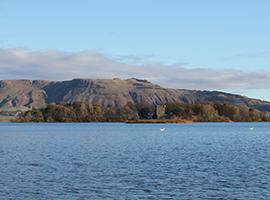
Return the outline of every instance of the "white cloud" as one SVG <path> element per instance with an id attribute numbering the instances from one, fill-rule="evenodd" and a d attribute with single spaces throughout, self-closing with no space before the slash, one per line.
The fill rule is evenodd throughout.
<path id="1" fill-rule="evenodd" d="M 102 54 L 89 51 L 74 53 L 51 50 L 33 51 L 25 49 L 0 49 L 0 79 L 34 79 L 57 80 L 64 80 L 76 78 L 107 78 L 109 79 L 117 77 L 122 79 L 133 77 L 147 79 L 155 83 L 168 87 L 194 89 L 229 90 L 264 89 L 270 88 L 270 71 L 258 72 L 246 72 L 238 70 L 228 69 L 217 70 L 205 68 L 190 69 L 186 68 L 181 63 L 173 65 L 169 65 L 157 63 L 143 64 L 140 59 L 138 64 L 129 64 L 118 59 L 109 58 Z M 133 55 L 132 60 L 137 59 Z"/>

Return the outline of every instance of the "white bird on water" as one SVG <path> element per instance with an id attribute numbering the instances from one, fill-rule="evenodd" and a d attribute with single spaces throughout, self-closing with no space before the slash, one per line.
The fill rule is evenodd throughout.
<path id="1" fill-rule="evenodd" d="M 165 128 L 160 128 L 161 133 L 162 132 L 165 131 Z"/>
<path id="2" fill-rule="evenodd" d="M 254 127 L 251 127 L 250 130 L 254 130 Z"/>

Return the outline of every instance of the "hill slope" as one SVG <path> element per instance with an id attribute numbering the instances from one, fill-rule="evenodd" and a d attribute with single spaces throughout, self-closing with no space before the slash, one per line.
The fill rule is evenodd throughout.
<path id="1" fill-rule="evenodd" d="M 79 79 L 75 79 L 68 81 L 56 81 L 30 80 L 4 80 L 0 81 L 0 111 L 26 110 L 32 107 L 39 108 L 45 107 L 47 104 L 55 102 L 66 102 L 70 103 L 77 102 L 84 102 L 95 105 L 110 106 L 120 108 L 124 106 L 129 102 L 136 104 L 146 104 L 151 105 L 155 104 L 176 103 L 203 103 L 207 102 L 228 103 L 236 105 L 243 105 L 263 111 L 270 111 L 270 102 L 253 99 L 237 95 L 220 92 L 203 91 L 179 89 L 172 89 L 164 88 L 146 81 L 147 80 L 131 79 L 124 80 L 116 79 L 109 80 Z"/>

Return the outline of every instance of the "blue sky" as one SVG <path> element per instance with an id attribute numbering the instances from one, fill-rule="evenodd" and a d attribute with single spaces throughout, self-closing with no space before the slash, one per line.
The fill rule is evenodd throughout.
<path id="1" fill-rule="evenodd" d="M 92 64 L 93 58 L 84 64 L 84 73 L 80 74 L 77 70 L 81 64 L 74 63 L 74 69 L 69 65 L 68 70 L 76 71 L 73 76 L 87 76 L 97 78 L 108 78 L 110 74 L 124 78 L 128 76 L 138 75 L 142 78 L 147 78 L 170 87 L 222 90 L 270 100 L 270 92 L 266 83 L 254 84 L 262 79 L 267 82 L 270 75 L 270 42 L 269 38 L 270 32 L 270 1 L 264 0 L 166 0 L 70 0 L 48 0 L 44 1 L 30 0 L 0 0 L 0 48 L 4 51 L 13 52 L 14 57 L 9 57 L 9 64 L 7 68 L 7 58 L 0 59 L 0 67 L 2 72 L 1 79 L 22 78 L 43 78 L 50 79 L 50 75 L 45 76 L 41 68 L 45 68 L 44 63 L 32 62 L 37 54 L 51 60 L 55 60 L 55 54 L 69 56 L 73 54 L 82 59 L 81 53 L 86 52 L 91 56 L 96 55 L 101 64 L 107 63 L 105 68 Z M 156 78 L 151 76 L 151 72 L 138 74 L 136 70 L 125 70 L 113 71 L 117 67 L 117 63 L 135 67 L 146 71 L 154 68 L 159 72 L 165 73 L 167 77 Z M 24 74 L 18 69 L 21 57 L 15 51 L 23 52 L 29 60 L 20 67 L 24 69 L 33 64 L 39 69 L 33 71 L 33 66 L 30 67 L 32 74 Z M 230 79 L 226 78 L 219 80 L 231 81 L 230 87 L 228 84 L 219 85 L 214 74 L 221 75 L 224 70 L 230 71 Z M 180 73 L 178 70 L 191 76 L 189 83 L 194 79 L 194 85 L 179 81 L 184 75 L 178 77 L 174 74 L 170 79 L 171 73 Z M 207 84 L 200 84 L 208 81 L 200 79 L 201 69 L 208 72 L 206 76 L 213 76 Z M 66 75 L 59 72 L 59 79 L 72 78 L 72 74 Z M 97 74 L 90 74 L 93 65 L 96 71 L 102 68 Z M 55 62 L 50 64 L 57 68 L 64 63 Z M 89 70 L 85 72 L 85 67 L 88 63 Z M 248 82 L 249 76 L 253 82 Z M 244 82 L 239 84 L 238 79 Z M 56 80 L 58 77 L 51 77 Z M 234 87 L 234 80 L 237 80 Z M 63 59 L 58 57 L 56 60 Z M 13 66 L 15 62 L 17 66 Z"/>

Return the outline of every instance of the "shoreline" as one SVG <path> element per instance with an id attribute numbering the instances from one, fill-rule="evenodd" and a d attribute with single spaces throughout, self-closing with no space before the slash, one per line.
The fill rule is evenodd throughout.
<path id="1" fill-rule="evenodd" d="M 186 120 L 166 119 L 147 119 L 131 120 L 111 121 L 49 121 L 51 122 L 45 121 L 21 121 L 17 118 L 13 116 L 0 116 L 0 123 L 10 122 L 11 123 L 52 123 L 50 124 L 57 123 L 115 123 L 134 124 L 185 124 L 204 123 L 268 123 L 270 122 L 262 121 L 204 121 L 196 121 Z"/>
<path id="2" fill-rule="evenodd" d="M 179 120 L 163 119 L 144 119 L 140 120 L 129 120 L 125 121 L 125 123 L 130 124 L 136 124 L 147 123 L 164 124 L 190 124 L 194 123 L 193 121 L 185 120 Z"/>
<path id="3" fill-rule="evenodd" d="M 13 116 L 0 116 L 0 122 L 11 122 L 17 118 Z"/>

